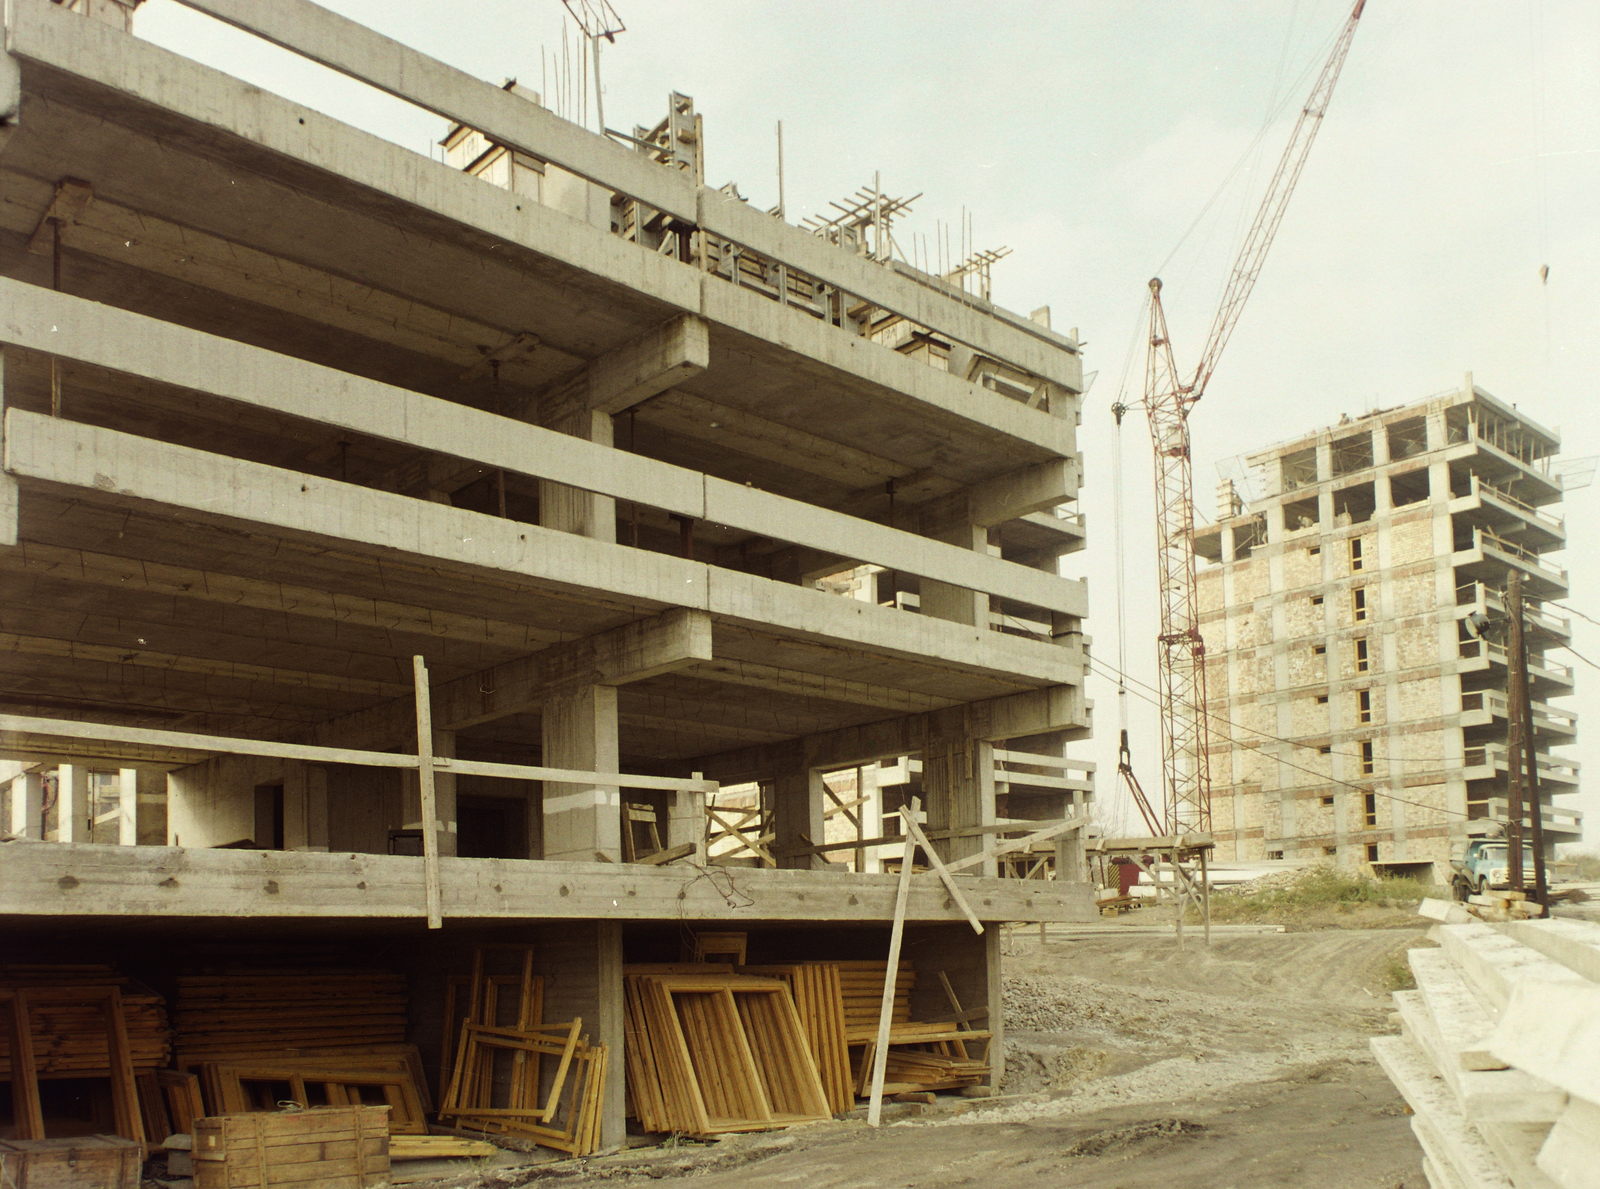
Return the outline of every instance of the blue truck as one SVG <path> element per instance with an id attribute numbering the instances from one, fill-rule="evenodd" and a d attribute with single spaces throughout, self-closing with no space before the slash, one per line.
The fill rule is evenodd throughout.
<path id="1" fill-rule="evenodd" d="M 1505 838 L 1481 838 L 1470 841 L 1461 857 L 1451 859 L 1453 889 L 1458 899 L 1465 900 L 1468 895 L 1485 893 L 1491 889 L 1506 889 L 1510 887 L 1509 847 Z M 1523 870 L 1525 885 L 1531 885 L 1533 879 L 1534 861 L 1532 849 L 1525 845 L 1523 855 Z"/>

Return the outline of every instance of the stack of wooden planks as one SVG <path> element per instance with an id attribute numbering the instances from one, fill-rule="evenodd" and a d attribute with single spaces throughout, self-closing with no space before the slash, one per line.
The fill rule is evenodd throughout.
<path id="1" fill-rule="evenodd" d="M 1380 1064 L 1411 1107 L 1413 1129 L 1424 1152 L 1423 1168 L 1433 1189 L 1582 1189 L 1596 1185 L 1600 1159 L 1600 923 L 1567 919 L 1507 921 L 1493 925 L 1473 920 L 1460 905 L 1425 899 L 1422 915 L 1441 922 L 1429 935 L 1439 947 L 1408 951 L 1417 989 L 1394 993 L 1402 1034 L 1372 1038 L 1371 1046 Z"/>
<path id="2" fill-rule="evenodd" d="M 407 987 L 403 975 L 386 969 L 347 967 L 233 968 L 178 975 L 174 1023 L 176 1064 L 184 1070 L 205 1062 L 274 1058 L 293 1048 L 320 1050 L 403 1044 L 406 1037 Z"/>
<path id="3" fill-rule="evenodd" d="M 172 1043 L 163 998 L 146 986 L 108 966 L 83 964 L 41 965 L 0 965 L 0 989 L 53 990 L 117 987 L 119 993 L 130 1058 L 136 1072 L 148 1072 L 166 1065 Z M 40 1078 L 105 1077 L 110 1067 L 102 1009 L 95 1002 L 52 994 L 32 997 L 29 1009 L 35 1075 Z M 10 1053 L 5 1031 L 0 1030 L 0 1079 L 11 1075 Z"/>
<path id="4" fill-rule="evenodd" d="M 195 1189 L 272 1189 L 275 1185 L 300 1189 L 362 1189 L 389 1184 L 389 1141 L 385 1106 L 347 1106 L 202 1118 L 195 1123 L 192 1153 Z"/>
<path id="5" fill-rule="evenodd" d="M 455 1036 L 454 1054 L 447 1063 L 448 1085 L 442 1092 L 439 1116 L 463 1130 L 519 1136 L 576 1156 L 590 1155 L 599 1149 L 602 1107 L 609 1054 L 605 1045 L 590 1044 L 579 1019 L 559 1024 L 541 1024 L 543 979 L 533 974 L 532 948 L 498 946 L 477 948 L 465 987 L 451 979 L 445 1022 L 446 1037 Z M 485 967 L 496 951 L 511 950 L 521 973 L 509 975 L 491 973 Z M 540 1102 L 545 1072 L 551 1077 Z"/>
<path id="6" fill-rule="evenodd" d="M 879 1021 L 887 961 L 843 961 L 834 964 L 838 967 L 846 1025 L 848 1029 L 870 1028 L 875 1030 Z M 915 985 L 916 973 L 912 961 L 901 960 L 896 984 L 892 1020 L 898 1024 L 910 1020 L 910 994 Z"/>
<path id="7" fill-rule="evenodd" d="M 856 1096 L 846 1036 L 846 1020 L 838 963 L 805 962 L 787 965 L 742 966 L 740 973 L 782 978 L 788 986 L 831 1111 L 836 1114 L 853 1109 Z"/>
<path id="8" fill-rule="evenodd" d="M 831 1110 L 786 980 L 722 971 L 709 963 L 683 966 L 625 968 L 628 1094 L 637 1118 L 647 1131 L 701 1136 L 768 1129 L 829 1118 Z"/>

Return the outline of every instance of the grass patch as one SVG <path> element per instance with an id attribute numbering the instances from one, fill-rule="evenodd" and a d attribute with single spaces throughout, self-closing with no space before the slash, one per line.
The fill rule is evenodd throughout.
<path id="1" fill-rule="evenodd" d="M 1408 878 L 1377 877 L 1324 865 L 1305 868 L 1288 880 L 1260 888 L 1214 891 L 1211 897 L 1212 921 L 1220 923 L 1277 923 L 1302 922 L 1312 917 L 1329 918 L 1327 924 L 1337 924 L 1337 917 L 1391 913 L 1410 914 L 1424 897 L 1448 894 L 1440 886 Z"/>

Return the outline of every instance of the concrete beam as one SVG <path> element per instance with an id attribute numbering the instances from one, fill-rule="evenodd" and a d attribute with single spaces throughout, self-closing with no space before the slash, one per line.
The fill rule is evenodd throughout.
<path id="1" fill-rule="evenodd" d="M 408 553 L 443 562 L 520 574 L 559 593 L 578 595 L 638 614 L 680 605 L 785 635 L 857 644 L 924 663 L 940 661 L 971 672 L 997 672 L 1020 681 L 1079 681 L 1083 664 L 1077 651 L 941 622 L 736 572 L 458 509 L 12 409 L 6 416 L 5 470 L 19 477 L 112 496 L 190 509 L 193 513 Z M 1083 586 L 1013 566 L 1021 574 L 1036 574 L 1076 597 L 1068 605 L 1081 615 Z"/>
<path id="2" fill-rule="evenodd" d="M 110 647 L 73 640 L 0 632 L 0 651 L 4 653 L 154 670 L 270 686 L 283 686 L 367 697 L 396 697 L 406 694 L 410 687 L 396 683 L 341 676 L 336 674 L 283 668 L 167 653 L 145 648 Z"/>
<path id="3" fill-rule="evenodd" d="M 529 656 L 432 686 L 430 698 L 436 731 L 453 731 L 538 709 L 553 693 L 576 684 L 624 685 L 711 658 L 711 618 L 703 611 L 672 609 L 654 617 L 585 638 L 553 646 Z M 409 696 L 319 724 L 307 740 L 317 745 L 374 749 L 393 745 L 415 736 L 415 708 Z"/>
<path id="4" fill-rule="evenodd" d="M 527 652 L 569 638 L 565 633 L 467 614 L 188 567 L 174 566 L 23 540 L 13 549 L 0 549 L 0 572 L 91 584 L 102 588 L 251 609 L 276 615 L 295 616 L 422 638 L 441 638 Z"/>
<path id="5" fill-rule="evenodd" d="M 408 919 L 422 929 L 423 860 L 419 857 L 364 854 L 110 846 L 79 844 L 10 848 L 0 870 L 0 920 L 12 925 L 24 916 L 106 920 L 122 918 Z M 687 878 L 679 867 L 443 857 L 439 862 L 445 916 L 477 920 L 582 919 L 662 921 L 841 921 L 887 925 L 894 915 L 897 875 L 831 872 L 824 878 L 806 871 L 739 869 L 739 898 L 724 897 L 714 879 Z M 1081 922 L 1096 919 L 1089 885 L 960 876 L 964 893 L 982 921 Z M 906 917 L 913 922 L 961 922 L 963 918 L 938 880 L 922 876 L 912 881 Z"/>
<path id="6" fill-rule="evenodd" d="M 573 437 L 110 307 L 12 281 L 0 280 L 0 340 L 290 415 L 523 474 L 582 491 L 628 500 L 905 572 L 1074 616 L 1087 614 L 1084 584 L 868 521 L 642 457 Z M 610 374 L 638 379 L 641 355 L 635 352 L 632 365 Z M 697 332 L 685 321 L 678 342 L 687 351 Z M 605 516 L 593 536 L 614 532 L 614 519 Z"/>
<path id="7" fill-rule="evenodd" d="M 809 353 L 797 340 L 768 334 L 772 310 L 806 321 L 838 342 L 836 348 L 811 357 L 828 361 L 848 355 L 879 370 L 895 365 L 904 376 L 925 373 L 924 384 L 966 394 L 966 402 L 941 402 L 962 417 L 1017 419 L 1035 428 L 1020 441 L 1046 441 L 1063 426 L 1060 420 L 918 363 L 727 283 L 706 283 L 701 271 L 653 254 L 604 231 L 575 225 L 571 218 L 295 104 L 141 40 L 94 27 L 42 0 L 21 0 L 7 31 L 10 52 L 97 84 L 273 152 L 524 247 L 615 284 L 626 286 L 745 333 Z M 947 312 L 961 318 L 971 346 L 1002 359 L 1019 353 L 1008 348 L 1025 342 L 1078 365 L 1055 336 L 1026 322 L 988 316 L 899 276 L 914 297 L 947 305 Z M 557 129 L 627 162 L 668 186 L 685 184 L 681 176 L 558 120 Z M 821 243 L 808 233 L 766 218 L 800 252 Z M 470 80 L 490 94 L 537 112 L 541 109 L 480 80 Z M 868 271 L 842 287 L 860 293 L 855 283 L 890 274 L 880 266 L 865 265 Z M 624 186 L 616 186 L 663 210 L 674 207 Z M 829 248 L 845 265 L 864 266 L 851 253 Z M 751 229 L 741 223 L 722 232 L 735 240 Z M 874 300 L 889 309 L 900 303 L 880 293 Z M 1006 344 L 988 342 L 991 333 L 1007 338 Z M 548 143 L 540 157 L 555 158 Z M 380 36 L 355 25 L 366 38 Z"/>
<path id="8" fill-rule="evenodd" d="M 694 315 L 681 315 L 637 339 L 598 358 L 576 374 L 554 385 L 537 399 L 537 422 L 550 428 L 572 414 L 591 411 L 613 416 L 704 371 L 710 362 L 709 329 L 706 321 Z"/>
<path id="9" fill-rule="evenodd" d="M 250 0 L 181 0 L 189 6 L 451 120 L 482 131 L 492 141 L 548 162 L 800 269 L 816 277 L 1077 392 L 1082 388 L 1081 365 L 1075 353 L 1023 327 L 976 312 L 961 302 L 708 188 L 697 187 L 688 176 L 665 168 L 601 136 L 593 135 L 500 87 L 466 74 L 307 0 L 284 0 L 268 9 Z M 20 0 L 24 20 L 42 17 L 43 0 Z"/>
<path id="10" fill-rule="evenodd" d="M 1053 460 L 1035 465 L 974 485 L 966 495 L 971 523 L 987 527 L 1053 507 L 1077 499 L 1080 478 L 1078 460 L 1074 457 Z"/>
<path id="11" fill-rule="evenodd" d="M 693 759 L 692 768 L 723 784 L 768 778 L 772 773 L 799 768 L 831 770 L 924 751 L 930 740 L 957 737 L 988 741 L 1017 738 L 1053 730 L 1088 728 L 1089 710 L 1079 686 L 1057 686 L 814 735 L 795 740 Z"/>

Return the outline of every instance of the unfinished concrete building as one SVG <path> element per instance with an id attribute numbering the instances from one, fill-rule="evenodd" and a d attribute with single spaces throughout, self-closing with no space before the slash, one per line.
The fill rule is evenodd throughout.
<path id="1" fill-rule="evenodd" d="M 1499 616 L 1509 569 L 1523 574 L 1544 836 L 1549 846 L 1579 839 L 1582 815 L 1553 799 L 1577 790 L 1577 764 L 1549 750 L 1574 742 L 1576 715 L 1551 703 L 1573 693 L 1573 671 L 1545 654 L 1571 637 L 1569 621 L 1541 604 L 1567 596 L 1567 574 L 1546 556 L 1565 547 L 1560 476 L 1551 472 L 1560 437 L 1471 383 L 1462 390 L 1351 420 L 1247 457 L 1262 496 L 1245 506 L 1231 480 L 1219 489 L 1218 521 L 1197 531 L 1212 737 L 1213 807 L 1219 857 L 1321 859 L 1447 881 L 1451 840 L 1507 817 L 1505 640 L 1479 640 L 1465 622 L 1474 611 Z"/>
<path id="2" fill-rule="evenodd" d="M 1082 545 L 1076 429 L 1083 374 L 1076 340 L 869 246 L 877 212 L 817 235 L 703 183 L 703 127 L 685 96 L 626 144 L 555 117 L 527 90 L 480 81 L 311 4 L 192 0 L 195 8 L 439 115 L 449 159 L 432 160 L 137 38 L 126 3 L 12 0 L 0 64 L 0 340 L 4 353 L 4 473 L 0 477 L 0 752 L 10 763 L 0 889 L 8 961 L 113 963 L 165 994 L 195 954 L 359 953 L 407 980 L 406 1037 L 435 1071 L 447 1046 L 449 982 L 487 942 L 531 945 L 549 1019 L 576 1018 L 614 1053 L 599 1129 L 607 1146 L 623 1136 L 624 964 L 673 960 L 704 929 L 745 932 L 751 962 L 885 958 L 898 876 L 878 867 L 900 803 L 857 815 L 839 844 L 840 771 L 915 773 L 926 829 L 982 922 L 1084 920 L 1095 911 L 1067 830 L 1059 880 L 1001 879 L 997 839 L 1068 820 L 1092 785 L 1067 771 L 1067 742 L 1087 736 L 1083 585 L 1059 576 L 1058 558 Z M 998 929 L 976 935 L 933 874 L 916 875 L 906 909 L 912 1018 L 975 1021 L 994 1036 L 987 1066 L 1002 1070 Z M 759 789 L 745 868 L 708 853 L 708 800 L 738 783 Z"/>

